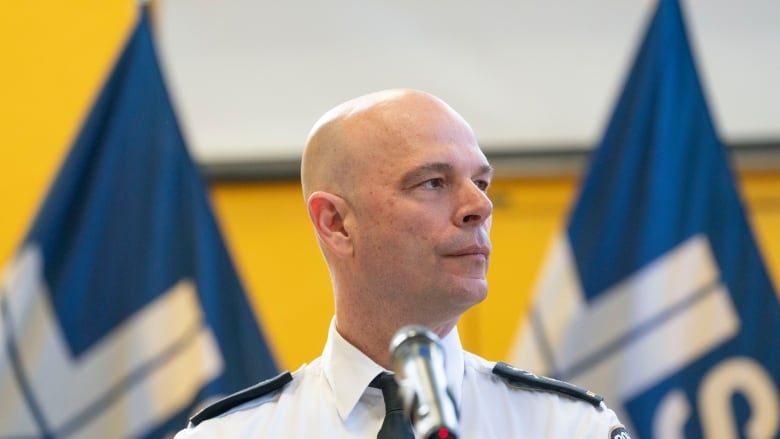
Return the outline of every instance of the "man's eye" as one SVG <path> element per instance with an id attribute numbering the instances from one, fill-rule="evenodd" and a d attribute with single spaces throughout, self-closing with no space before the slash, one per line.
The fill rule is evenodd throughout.
<path id="1" fill-rule="evenodd" d="M 484 180 L 477 180 L 474 182 L 477 187 L 484 192 L 486 192 L 490 184 L 488 181 Z"/>
<path id="2" fill-rule="evenodd" d="M 426 188 L 433 189 L 438 188 L 442 188 L 445 186 L 445 182 L 443 178 L 435 178 L 424 181 L 421 185 L 421 187 Z"/>

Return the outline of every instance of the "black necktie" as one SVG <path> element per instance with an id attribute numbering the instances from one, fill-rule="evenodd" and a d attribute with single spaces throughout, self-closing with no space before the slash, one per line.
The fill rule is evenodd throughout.
<path id="1" fill-rule="evenodd" d="M 414 439 L 414 435 L 409 421 L 406 417 L 403 410 L 403 404 L 399 393 L 399 389 L 392 374 L 383 372 L 373 379 L 369 386 L 381 389 L 385 404 L 386 411 L 385 418 L 376 439 Z"/>

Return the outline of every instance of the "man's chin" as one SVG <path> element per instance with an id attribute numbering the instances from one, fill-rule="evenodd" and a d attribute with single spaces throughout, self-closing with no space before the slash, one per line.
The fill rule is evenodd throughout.
<path id="1" fill-rule="evenodd" d="M 467 279 L 463 282 L 458 295 L 468 307 L 475 305 L 481 302 L 486 298 L 488 290 L 486 279 L 482 278 L 483 279 Z"/>

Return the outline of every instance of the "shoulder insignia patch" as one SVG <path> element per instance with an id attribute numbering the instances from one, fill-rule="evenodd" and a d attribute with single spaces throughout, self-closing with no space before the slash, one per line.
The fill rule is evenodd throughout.
<path id="1" fill-rule="evenodd" d="M 497 362 L 493 369 L 493 373 L 501 377 L 515 385 L 533 389 L 537 389 L 559 393 L 588 402 L 596 407 L 599 407 L 604 398 L 592 392 L 565 382 L 542 376 L 538 376 L 530 372 L 516 368 L 508 364 L 501 362 Z"/>
<path id="2" fill-rule="evenodd" d="M 293 380 L 289 371 L 286 371 L 273 378 L 266 380 L 221 399 L 206 407 L 190 418 L 190 425 L 195 426 L 204 421 L 221 415 L 233 408 L 252 400 L 271 393 L 280 389 Z"/>
<path id="3" fill-rule="evenodd" d="M 626 430 L 624 426 L 618 425 L 611 428 L 609 435 L 609 439 L 631 439 L 631 437 Z"/>

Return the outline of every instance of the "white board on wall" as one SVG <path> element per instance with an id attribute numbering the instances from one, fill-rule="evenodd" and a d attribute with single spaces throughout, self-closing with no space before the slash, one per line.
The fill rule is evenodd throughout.
<path id="1" fill-rule="evenodd" d="M 333 0 L 329 1 L 167 0 L 160 2 L 156 36 L 169 82 L 192 152 L 203 163 L 297 159 L 310 126 L 324 111 L 344 100 L 366 92 L 397 86 L 424 89 L 444 98 L 470 122 L 487 152 L 542 150 L 563 146 L 588 148 L 599 139 L 655 2 L 645 0 L 531 1 L 394 0 L 390 1 Z M 701 75 L 720 134 L 727 142 L 780 139 L 780 2 L 773 0 L 683 0 L 683 4 Z"/>

